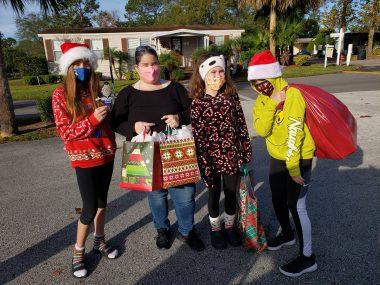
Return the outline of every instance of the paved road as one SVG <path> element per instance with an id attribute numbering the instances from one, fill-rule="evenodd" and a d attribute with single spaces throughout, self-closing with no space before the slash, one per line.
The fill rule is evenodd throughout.
<path id="1" fill-rule="evenodd" d="M 380 90 L 380 74 L 356 73 L 340 73 L 336 74 L 331 74 L 308 77 L 290 78 L 286 80 L 291 83 L 297 83 L 313 85 L 318 86 L 324 89 L 329 92 L 334 93 L 348 92 L 357 91 L 371 91 Z M 248 82 L 244 82 L 242 83 L 238 83 L 237 86 L 240 94 L 249 98 L 254 99 L 258 96 L 254 93 L 250 87 Z"/>
<path id="2" fill-rule="evenodd" d="M 166 251 L 157 251 L 153 239 L 155 233 L 145 194 L 120 190 L 117 185 L 120 171 L 120 148 L 118 151 L 114 174 L 109 195 L 108 215 L 106 228 L 110 241 L 121 246 L 122 256 L 116 261 L 99 260 L 91 251 L 91 236 L 86 248 L 90 261 L 90 276 L 84 283 L 92 284 L 282 284 L 379 284 L 379 243 L 380 161 L 378 141 L 380 134 L 380 107 L 379 90 L 336 94 L 349 107 L 358 121 L 358 152 L 345 160 L 339 161 L 320 160 L 315 162 L 312 187 L 308 199 L 308 206 L 313 226 L 313 244 L 319 267 L 318 271 L 295 280 L 284 277 L 278 272 L 277 267 L 295 256 L 297 250 L 296 246 L 276 252 L 265 252 L 259 255 L 249 253 L 240 248 L 229 248 L 224 251 L 216 251 L 211 247 L 208 233 L 207 192 L 198 184 L 196 215 L 197 228 L 207 247 L 203 253 L 193 253 L 176 239 L 171 249 Z M 39 141 L 10 143 L 0 145 L 0 230 L 1 234 L 0 283 L 21 284 L 79 284 L 77 280 L 71 278 L 70 270 L 71 246 L 75 240 L 76 208 L 81 206 L 74 173 L 67 162 L 60 139 L 53 138 Z M 253 166 L 259 187 L 257 192 L 264 226 L 269 235 L 273 236 L 278 229 L 271 204 L 267 178 L 268 157 L 262 139 L 254 139 L 253 144 L 254 149 Z M 252 124 L 251 111 L 253 101 L 244 101 L 243 106 L 248 124 Z M 174 210 L 170 210 L 170 218 L 176 229 Z"/>

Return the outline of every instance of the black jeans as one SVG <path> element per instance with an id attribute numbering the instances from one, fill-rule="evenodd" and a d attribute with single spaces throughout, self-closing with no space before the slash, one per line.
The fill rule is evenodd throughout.
<path id="1" fill-rule="evenodd" d="M 222 189 L 222 187 L 224 192 L 225 198 L 225 212 L 229 215 L 234 215 L 236 211 L 237 199 L 237 191 L 239 188 L 240 181 L 240 177 L 238 174 L 234 175 L 228 175 L 214 174 L 213 177 L 213 186 L 209 188 L 208 204 L 208 208 L 210 217 L 215 218 L 219 216 L 219 201 Z M 221 184 L 223 180 L 223 185 Z"/>
<path id="2" fill-rule="evenodd" d="M 299 166 L 300 166 L 301 175 L 305 181 L 305 185 L 303 186 L 293 181 L 286 167 L 285 161 L 275 159 L 271 157 L 270 160 L 269 181 L 272 194 L 272 201 L 275 213 L 281 226 L 282 232 L 285 236 L 289 236 L 293 235 L 289 217 L 289 211 L 291 212 L 296 228 L 300 248 L 300 252 L 308 256 L 311 254 L 311 224 L 306 209 L 306 197 L 310 182 L 312 163 L 312 159 L 300 160 Z"/>
<path id="3" fill-rule="evenodd" d="M 107 204 L 107 199 L 108 191 L 110 183 L 112 177 L 113 167 L 114 162 L 113 161 L 106 164 L 98 166 L 87 168 L 83 168 L 77 167 L 75 168 L 77 179 L 78 184 L 83 204 L 81 213 L 80 220 L 83 224 L 88 225 L 94 220 L 98 208 L 105 208 Z"/>

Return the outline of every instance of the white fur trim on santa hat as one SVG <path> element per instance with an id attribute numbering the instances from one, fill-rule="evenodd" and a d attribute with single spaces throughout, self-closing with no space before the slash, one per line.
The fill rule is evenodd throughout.
<path id="1" fill-rule="evenodd" d="M 225 71 L 225 60 L 223 55 L 219 55 L 221 56 L 213 56 L 209 58 L 202 63 L 199 68 L 199 72 L 203 81 L 205 78 L 205 77 L 209 71 L 210 70 L 215 67 L 222 67 Z"/>
<path id="2" fill-rule="evenodd" d="M 66 75 L 68 69 L 71 64 L 78 60 L 85 59 L 89 60 L 90 63 L 93 70 L 96 70 L 98 66 L 98 58 L 96 54 L 86 47 L 82 46 L 78 46 L 70 49 L 61 56 L 59 60 L 60 73 L 63 75 Z"/>
<path id="3" fill-rule="evenodd" d="M 280 77 L 282 74 L 282 69 L 279 63 L 275 61 L 275 63 L 249 66 L 248 69 L 248 81 L 253 80 L 260 79 L 264 79 Z"/>

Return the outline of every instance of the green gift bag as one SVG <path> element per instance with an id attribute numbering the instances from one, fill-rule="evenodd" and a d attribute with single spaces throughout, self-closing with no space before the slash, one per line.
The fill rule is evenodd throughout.
<path id="1" fill-rule="evenodd" d="M 146 191 L 148 192 L 162 189 L 162 168 L 160 156 L 159 143 L 157 142 L 133 142 L 125 141 L 123 145 L 121 180 L 119 186 L 124 189 L 140 191 Z"/>

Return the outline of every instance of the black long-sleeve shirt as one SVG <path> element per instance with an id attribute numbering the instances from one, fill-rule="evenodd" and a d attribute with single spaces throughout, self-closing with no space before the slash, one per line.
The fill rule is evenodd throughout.
<path id="1" fill-rule="evenodd" d="M 134 128 L 135 123 L 141 121 L 156 124 L 150 130 L 160 132 L 165 130 L 166 126 L 165 120 L 160 119 L 165 115 L 179 115 L 179 125 L 186 125 L 190 124 L 190 112 L 191 100 L 185 87 L 179 83 L 175 82 L 171 82 L 169 85 L 160 90 L 150 91 L 143 91 L 136 89 L 131 85 L 121 90 L 116 99 L 111 116 L 111 126 L 114 131 L 125 136 L 127 140 L 131 140 L 132 137 L 136 135 Z"/>

